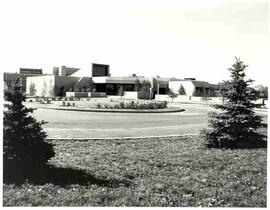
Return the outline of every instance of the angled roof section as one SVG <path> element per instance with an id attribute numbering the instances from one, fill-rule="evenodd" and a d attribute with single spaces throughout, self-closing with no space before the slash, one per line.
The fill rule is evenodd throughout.
<path id="1" fill-rule="evenodd" d="M 193 83 L 195 87 L 199 87 L 210 88 L 210 84 L 208 82 L 202 81 L 190 80 L 186 80 L 192 82 Z"/>
<path id="2" fill-rule="evenodd" d="M 91 77 L 91 72 L 89 70 L 81 69 L 79 70 L 69 76 L 76 77 Z"/>

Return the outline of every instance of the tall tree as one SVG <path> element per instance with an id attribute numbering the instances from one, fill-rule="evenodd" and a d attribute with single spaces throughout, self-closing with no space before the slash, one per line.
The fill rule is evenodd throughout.
<path id="1" fill-rule="evenodd" d="M 4 182 L 15 182 L 19 179 L 23 180 L 30 177 L 32 173 L 43 170 L 41 169 L 46 166 L 49 159 L 55 155 L 52 144 L 45 142 L 46 134 L 41 127 L 45 122 L 43 121 L 39 122 L 29 114 L 34 110 L 30 108 L 26 108 L 23 104 L 26 98 L 22 93 L 19 87 L 16 86 L 11 89 L 5 91 L 5 106 L 3 124 L 3 156 Z"/>
<path id="2" fill-rule="evenodd" d="M 225 103 L 221 105 L 215 105 L 213 106 L 221 111 L 219 113 L 215 112 L 208 113 L 210 118 L 208 122 L 209 128 L 201 131 L 202 136 L 208 146 L 208 147 L 221 148 L 243 148 L 254 143 L 262 141 L 264 136 L 258 132 L 258 128 L 262 127 L 262 121 L 261 117 L 256 115 L 253 109 L 256 106 L 253 102 L 256 96 L 249 91 L 248 86 L 254 81 L 250 80 L 245 80 L 245 70 L 247 66 L 238 58 L 236 58 L 236 61 L 229 70 L 231 74 L 231 80 L 223 82 L 223 91 L 222 93 L 225 99 Z"/>
<path id="3" fill-rule="evenodd" d="M 118 88 L 118 96 L 121 96 L 121 98 L 124 94 L 124 89 L 123 85 L 120 85 Z"/>
<path id="4" fill-rule="evenodd" d="M 138 78 L 137 78 L 134 84 L 134 89 L 135 91 L 139 91 L 141 88 L 141 83 Z"/>
<path id="5" fill-rule="evenodd" d="M 147 81 L 143 81 L 141 84 L 141 86 L 138 93 L 138 98 L 141 99 L 150 99 L 150 95 L 151 93 L 150 89 L 151 87 L 151 83 Z"/>

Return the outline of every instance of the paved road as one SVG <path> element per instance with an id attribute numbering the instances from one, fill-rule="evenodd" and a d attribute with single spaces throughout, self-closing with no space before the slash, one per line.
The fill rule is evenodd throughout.
<path id="1" fill-rule="evenodd" d="M 196 105 L 182 104 L 178 105 L 187 110 L 185 112 L 175 113 L 147 113 L 149 114 L 141 113 L 95 113 L 68 111 L 64 111 L 43 109 L 39 109 L 34 112 L 34 116 L 39 120 L 44 120 L 49 122 L 43 126 L 47 132 L 49 138 L 94 138 L 127 137 L 156 136 L 173 135 L 196 134 L 207 125 L 207 112 L 211 109 L 207 106 L 203 105 Z"/>

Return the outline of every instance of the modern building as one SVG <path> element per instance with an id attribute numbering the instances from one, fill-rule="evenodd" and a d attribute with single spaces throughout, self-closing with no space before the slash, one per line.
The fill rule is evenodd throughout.
<path id="1" fill-rule="evenodd" d="M 136 73 L 126 77 L 113 77 L 110 73 L 110 65 L 92 63 L 92 71 L 85 71 L 81 69 L 62 66 L 60 68 L 56 67 L 53 68 L 53 74 L 47 75 L 43 75 L 39 73 L 32 76 L 27 75 L 25 88 L 27 94 L 34 96 L 43 96 L 47 97 L 58 96 L 65 96 L 76 95 L 75 93 L 81 93 L 77 95 L 84 96 L 93 95 L 87 93 L 95 93 L 94 95 L 111 95 L 120 95 L 124 93 L 125 96 L 129 95 L 134 97 L 141 87 L 142 83 L 147 83 L 152 96 L 150 97 L 152 98 L 157 94 L 161 95 L 163 94 L 167 94 L 169 89 L 170 89 L 177 94 L 181 84 L 185 90 L 187 96 L 216 96 L 219 89 L 219 85 L 210 84 L 204 81 L 198 81 L 194 78 L 177 79 L 163 78 L 158 76 L 154 77 L 137 76 Z M 34 73 L 32 72 L 21 72 L 24 73 Z"/>
<path id="2" fill-rule="evenodd" d="M 44 76 L 28 77 L 27 80 L 26 93 L 31 96 L 51 97 L 56 96 L 66 96 L 66 92 L 87 92 L 85 91 L 91 92 L 91 89 L 93 89 L 93 82 L 91 78 L 89 77 L 83 77 L 83 78 L 68 76 L 46 75 L 42 75 Z"/>
<path id="3" fill-rule="evenodd" d="M 178 79 L 169 82 L 169 87 L 173 92 L 178 94 L 178 92 L 181 86 L 183 87 L 185 91 L 187 96 L 198 96 L 202 97 L 204 96 L 209 97 L 213 97 L 217 96 L 217 93 L 219 89 L 219 85 L 215 84 L 211 84 L 205 81 L 198 81 L 194 78 L 186 78 L 184 79 Z"/>
<path id="4" fill-rule="evenodd" d="M 16 84 L 16 85 L 20 85 L 22 87 L 22 91 L 25 92 L 26 92 L 26 83 L 27 77 L 31 77 L 38 76 L 42 75 L 42 69 L 23 68 L 22 68 L 20 68 L 20 72 L 18 73 L 4 73 L 4 82 L 6 87 L 9 87 Z"/>
<path id="5" fill-rule="evenodd" d="M 120 90 L 127 92 L 134 92 L 139 90 L 139 86 L 144 82 L 149 82 L 152 94 L 165 94 L 168 89 L 169 78 L 151 77 L 145 77 L 133 75 L 128 77 L 111 77 L 109 65 L 100 64 L 92 63 L 92 78 L 90 72 L 86 72 L 77 68 L 73 68 L 62 66 L 60 70 L 56 67 L 53 68 L 53 75 L 44 75 L 36 77 L 28 77 L 27 82 L 26 93 L 30 95 L 43 96 L 47 97 L 52 96 L 66 96 L 66 92 L 90 92 L 103 93 L 107 95 L 119 95 Z"/>

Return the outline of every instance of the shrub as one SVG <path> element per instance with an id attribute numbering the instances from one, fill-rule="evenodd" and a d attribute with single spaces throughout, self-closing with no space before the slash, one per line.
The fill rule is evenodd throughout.
<path id="1" fill-rule="evenodd" d="M 161 101 L 163 102 L 159 102 L 160 107 L 161 109 L 166 108 L 167 108 L 167 101 Z"/>
<path id="2" fill-rule="evenodd" d="M 142 103 L 138 105 L 138 108 L 141 109 L 149 109 L 149 107 L 146 103 Z"/>
<path id="3" fill-rule="evenodd" d="M 132 109 L 131 103 L 129 102 L 128 102 L 124 104 L 124 108 L 127 109 Z"/>
<path id="4" fill-rule="evenodd" d="M 62 104 L 64 106 L 67 104 L 63 101 Z"/>
<path id="5" fill-rule="evenodd" d="M 125 106 L 124 102 L 120 102 L 120 108 L 124 108 Z"/>
<path id="6" fill-rule="evenodd" d="M 28 113 L 33 113 L 33 109 L 24 107 L 23 103 L 26 98 L 21 92 L 19 87 L 14 86 L 11 90 L 6 90 L 4 96 L 6 101 L 10 102 L 9 104 L 5 104 L 6 110 L 4 111 L 3 130 L 3 160 L 4 182 L 17 182 L 18 180 L 22 181 L 31 177 L 33 172 L 39 173 L 47 164 L 49 159 L 53 157 L 55 154 L 53 150 L 53 146 L 45 141 L 47 134 L 43 130 L 41 126 L 46 123 L 43 121 L 39 122 Z"/>
<path id="7" fill-rule="evenodd" d="M 135 103 L 136 102 L 132 101 L 130 103 L 131 108 L 134 109 L 134 105 Z"/>
<path id="8" fill-rule="evenodd" d="M 116 104 L 114 106 L 115 109 L 119 109 L 120 107 L 120 105 Z"/>
<path id="9" fill-rule="evenodd" d="M 250 145 L 257 145 L 263 142 L 263 136 L 256 131 L 262 126 L 262 120 L 260 116 L 256 116 L 253 110 L 255 104 L 251 101 L 255 98 L 253 94 L 252 96 L 248 90 L 248 87 L 252 80 L 245 80 L 245 75 L 244 71 L 247 66 L 243 64 L 243 62 L 236 58 L 236 62 L 229 70 L 231 73 L 231 80 L 224 82 L 224 88 L 223 97 L 227 99 L 225 104 L 219 105 L 213 105 L 213 107 L 223 110 L 219 113 L 211 112 L 210 111 L 208 124 L 210 128 L 201 131 L 201 135 L 205 141 L 208 147 L 221 148 L 244 148 Z"/>
<path id="10" fill-rule="evenodd" d="M 151 101 L 148 105 L 149 109 L 154 109 L 154 103 L 152 102 Z"/>
<path id="11" fill-rule="evenodd" d="M 97 103 L 96 106 L 98 109 L 101 108 L 101 104 L 99 103 Z"/>

